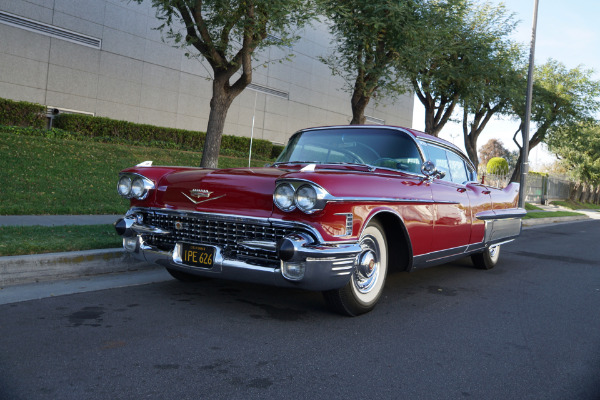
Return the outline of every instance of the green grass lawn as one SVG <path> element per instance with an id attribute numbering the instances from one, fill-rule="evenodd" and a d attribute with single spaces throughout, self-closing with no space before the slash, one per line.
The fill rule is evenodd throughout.
<path id="1" fill-rule="evenodd" d="M 87 225 L 85 226 L 62 226 L 48 227 L 34 226 L 0 227 L 0 256 L 36 254 L 54 252 L 71 251 L 110 248 L 117 248 L 122 246 L 122 238 L 116 234 L 113 225 Z"/>
<path id="2" fill-rule="evenodd" d="M 564 201 L 552 201 L 551 204 L 568 208 L 576 210 L 577 209 L 600 209 L 600 205 L 589 203 L 582 203 L 571 200 L 566 200 Z"/>
<path id="3" fill-rule="evenodd" d="M 129 201 L 121 198 L 115 190 L 119 171 L 147 160 L 153 160 L 155 165 L 175 165 L 198 166 L 201 160 L 201 153 L 113 144 L 48 138 L 13 134 L 0 129 L 0 170 L 2 174 L 0 215 L 81 214 L 122 214 L 129 208 Z M 220 157 L 218 166 L 222 168 L 247 166 L 247 159 Z M 266 161 L 253 161 L 252 166 L 262 166 Z"/>
<path id="4" fill-rule="evenodd" d="M 530 211 L 539 211 L 543 210 L 543 209 L 534 205 L 529 203 L 525 203 L 525 210 Z"/>
<path id="5" fill-rule="evenodd" d="M 580 216 L 585 215 L 580 213 L 575 212 L 565 211 L 548 211 L 550 212 L 543 211 L 537 212 L 528 212 L 526 216 L 522 219 L 529 219 L 548 218 L 557 217 Z"/>

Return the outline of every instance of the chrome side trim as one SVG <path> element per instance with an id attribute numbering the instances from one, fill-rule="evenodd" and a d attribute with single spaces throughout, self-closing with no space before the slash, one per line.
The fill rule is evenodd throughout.
<path id="1" fill-rule="evenodd" d="M 480 212 L 475 215 L 476 218 L 480 220 L 493 220 L 515 218 L 520 218 L 524 217 L 527 213 L 526 209 L 520 208 L 513 208 L 509 209 L 505 209 L 489 210 Z"/>

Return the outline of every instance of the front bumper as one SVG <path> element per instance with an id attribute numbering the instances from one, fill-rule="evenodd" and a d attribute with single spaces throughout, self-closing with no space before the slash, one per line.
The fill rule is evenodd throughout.
<path id="1" fill-rule="evenodd" d="M 217 246 L 211 245 L 215 250 L 212 268 L 203 268 L 184 264 L 181 260 L 179 242 L 170 250 L 161 249 L 148 243 L 144 235 L 155 234 L 169 235 L 169 231 L 137 223 L 135 218 L 126 217 L 115 222 L 116 231 L 123 237 L 123 247 L 137 259 L 195 275 L 286 287 L 290 287 L 316 291 L 323 291 L 341 288 L 349 281 L 362 250 L 361 246 L 357 243 L 323 244 L 313 243 L 308 235 L 297 233 L 288 235 L 277 243 L 271 243 L 277 250 L 279 262 L 266 265 L 259 265 L 241 260 L 229 259 L 223 255 L 223 249 Z M 291 267 L 292 271 L 302 270 L 301 276 L 287 274 Z M 247 242 L 246 246 L 263 246 L 267 243 Z"/>

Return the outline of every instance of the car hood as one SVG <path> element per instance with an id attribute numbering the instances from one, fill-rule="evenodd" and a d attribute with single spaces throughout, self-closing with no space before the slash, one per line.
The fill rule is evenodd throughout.
<path id="1" fill-rule="evenodd" d="M 191 169 L 171 172 L 162 177 L 158 183 L 155 200 L 156 206 L 160 208 L 240 215 L 265 218 L 270 217 L 273 210 L 273 195 L 276 180 L 287 171 L 270 168 L 237 168 L 231 169 L 208 170 L 204 169 Z"/>

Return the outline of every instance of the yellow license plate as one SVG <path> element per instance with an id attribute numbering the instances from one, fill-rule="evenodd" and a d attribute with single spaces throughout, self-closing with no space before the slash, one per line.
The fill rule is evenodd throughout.
<path id="1" fill-rule="evenodd" d="M 210 268 L 213 266 L 215 249 L 214 247 L 208 246 L 185 243 L 181 243 L 181 259 L 183 264 L 190 266 L 206 268 Z"/>

